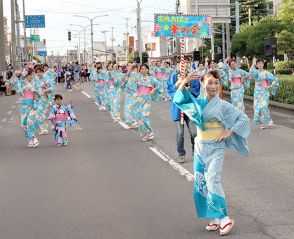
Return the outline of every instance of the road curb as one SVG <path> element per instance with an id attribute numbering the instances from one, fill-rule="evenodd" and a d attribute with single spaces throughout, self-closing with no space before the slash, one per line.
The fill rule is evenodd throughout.
<path id="1" fill-rule="evenodd" d="M 273 106 L 289 110 L 293 110 L 294 112 L 294 105 L 292 104 L 287 104 L 274 101 L 271 100 L 270 103 L 271 106 Z M 252 96 L 245 95 L 244 99 L 245 97 L 245 99 L 253 102 L 254 101 L 254 97 Z M 231 95 L 230 92 L 231 91 L 224 90 L 223 92 L 224 94 L 229 96 Z"/>

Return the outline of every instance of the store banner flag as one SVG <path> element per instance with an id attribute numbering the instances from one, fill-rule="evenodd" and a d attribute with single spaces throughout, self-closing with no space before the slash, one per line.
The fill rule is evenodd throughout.
<path id="1" fill-rule="evenodd" d="M 210 16 L 188 15 L 183 15 L 161 14 L 154 14 L 154 37 L 168 37 L 191 38 L 212 38 L 212 19 Z"/>

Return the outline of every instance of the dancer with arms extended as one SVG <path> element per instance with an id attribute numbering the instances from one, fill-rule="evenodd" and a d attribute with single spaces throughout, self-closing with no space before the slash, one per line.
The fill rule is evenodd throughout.
<path id="1" fill-rule="evenodd" d="M 236 150 L 240 154 L 247 156 L 250 153 L 247 145 L 247 140 L 250 130 L 249 118 L 242 112 L 236 109 L 229 103 L 219 98 L 220 78 L 218 71 L 211 71 L 203 76 L 203 85 L 206 92 L 206 97 L 196 99 L 191 93 L 186 90 L 186 85 L 190 82 L 189 78 L 185 78 L 180 85 L 174 97 L 174 102 L 197 126 L 197 136 L 195 140 L 194 175 L 194 198 L 198 216 L 201 218 L 206 218 L 210 220 L 206 228 L 207 231 L 215 231 L 220 230 L 220 236 L 228 234 L 234 225 L 234 220 L 230 219 L 228 215 L 224 192 L 220 182 L 226 147 Z"/>

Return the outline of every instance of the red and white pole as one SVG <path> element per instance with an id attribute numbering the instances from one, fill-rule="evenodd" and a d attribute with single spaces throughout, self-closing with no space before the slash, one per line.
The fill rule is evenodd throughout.
<path id="1" fill-rule="evenodd" d="M 185 63 L 184 54 L 185 44 L 185 40 L 184 38 L 180 38 L 181 55 L 181 63 L 180 67 L 181 79 L 183 80 L 185 77 Z M 181 111 L 181 120 L 180 122 L 182 126 L 184 123 L 184 112 Z"/>

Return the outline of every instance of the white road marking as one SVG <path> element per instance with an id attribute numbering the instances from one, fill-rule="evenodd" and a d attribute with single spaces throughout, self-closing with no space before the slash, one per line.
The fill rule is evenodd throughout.
<path id="1" fill-rule="evenodd" d="M 15 109 L 16 107 L 16 105 L 14 105 L 13 104 L 12 109 Z"/>
<path id="2" fill-rule="evenodd" d="M 7 118 L 5 118 L 7 117 L 3 118 L 1 122 L 3 123 L 7 122 Z"/>
<path id="3" fill-rule="evenodd" d="M 84 91 L 81 91 L 81 93 L 85 95 L 87 98 L 91 98 L 91 96 Z"/>
<path id="4" fill-rule="evenodd" d="M 126 123 L 122 121 L 118 121 L 119 124 L 125 129 L 130 129 L 130 128 Z"/>
<path id="5" fill-rule="evenodd" d="M 150 147 L 148 148 L 152 151 L 163 160 L 166 162 L 168 162 L 170 166 L 181 174 L 181 175 L 186 177 L 187 181 L 193 181 L 194 179 L 194 175 L 189 171 L 185 168 L 179 164 L 174 160 L 169 157 L 169 156 L 159 149 L 155 147 Z"/>
<path id="6" fill-rule="evenodd" d="M 14 103 L 18 104 L 20 102 L 18 100 Z"/>
<path id="7" fill-rule="evenodd" d="M 93 102 L 99 107 L 100 107 L 98 103 L 97 102 Z"/>
<path id="8" fill-rule="evenodd" d="M 8 115 L 11 115 L 12 113 L 12 111 L 8 111 Z"/>

